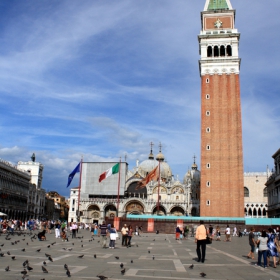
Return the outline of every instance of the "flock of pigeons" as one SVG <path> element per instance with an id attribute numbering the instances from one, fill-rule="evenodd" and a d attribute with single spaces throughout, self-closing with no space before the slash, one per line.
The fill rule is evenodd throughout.
<path id="1" fill-rule="evenodd" d="M 30 265 L 30 264 L 29 260 L 25 260 L 22 265 L 23 266 L 23 270 L 21 271 L 22 279 L 26 279 L 28 275 L 28 273 L 33 271 L 33 269 Z M 26 235 L 30 237 L 30 241 L 34 243 L 34 239 L 38 239 L 36 234 L 28 233 L 30 234 L 19 232 L 16 236 L 20 236 L 23 235 L 23 237 Z M 43 261 L 41 268 L 43 273 L 49 273 L 49 272 L 46 267 L 48 262 L 44 261 Z M 64 264 L 64 268 L 66 272 L 66 276 L 71 278 L 71 273 L 67 264 Z M 120 265 L 121 271 L 120 271 L 122 275 L 125 275 L 126 269 L 125 267 L 124 269 L 124 265 L 121 261 Z M 45 253 L 46 260 L 50 262 L 53 262 L 52 256 L 49 254 Z M 109 278 L 108 277 L 103 275 L 98 275 L 97 276 L 100 280 L 104 280 Z M 11 252 L 7 251 L 6 254 L 11 257 L 11 260 L 14 261 L 16 260 L 15 256 L 11 256 Z M 15 235 L 7 234 L 8 235 L 4 238 L 7 240 L 11 240 L 11 238 L 15 236 Z M 14 240 L 16 241 L 11 241 L 11 245 L 16 245 L 21 242 L 20 240 Z M 4 257 L 5 255 L 1 248 L 0 249 L 0 257 Z M 10 271 L 10 266 L 7 266 L 5 269 L 6 273 Z M 57 243 L 55 242 L 54 242 L 47 246 L 47 248 L 49 248 Z M 64 250 L 72 251 L 73 248 L 61 248 Z M 201 271 L 200 276 L 204 278 L 206 275 L 203 271 L 202 273 Z M 85 255 L 79 255 L 78 258 L 82 259 Z M 188 268 L 192 269 L 195 268 L 193 264 Z M 41 252 L 41 248 L 36 250 L 37 253 Z M 82 237 L 78 237 L 83 243 L 83 235 Z M 119 260 L 120 258 L 119 256 L 115 256 L 115 259 Z M 92 256 L 97 259 L 97 257 L 96 253 Z M 20 250 L 25 253 L 25 248 L 24 248 Z M 93 238 L 88 241 L 91 242 L 95 239 Z M 4 243 L 0 245 L 0 247 L 4 247 Z M 153 254 L 152 259 L 155 260 L 155 256 Z M 148 250 L 148 254 L 152 253 L 150 252 L 152 251 Z M 133 263 L 133 260 L 131 259 L 130 263 Z M 21 239 L 25 242 L 25 238 Z M 30 244 L 26 243 L 27 247 Z M 136 244 L 136 247 L 138 247 L 138 244 Z M 83 247 L 83 244 L 80 246 Z M 40 280 L 44 280 L 46 279 L 42 279 Z M 74 245 L 74 243 L 71 244 Z"/>

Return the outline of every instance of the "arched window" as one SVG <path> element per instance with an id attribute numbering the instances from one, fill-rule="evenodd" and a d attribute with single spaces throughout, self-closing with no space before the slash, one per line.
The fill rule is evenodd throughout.
<path id="1" fill-rule="evenodd" d="M 266 186 L 263 190 L 263 196 L 266 197 L 267 197 L 267 188 Z"/>
<path id="2" fill-rule="evenodd" d="M 249 197 L 249 189 L 246 187 L 244 187 L 244 197 Z"/>
<path id="3" fill-rule="evenodd" d="M 212 57 L 212 48 L 213 47 L 209 46 L 207 48 L 207 57 Z"/>
<path id="4" fill-rule="evenodd" d="M 225 46 L 221 46 L 220 49 L 220 56 L 224 57 L 225 55 Z"/>
<path id="5" fill-rule="evenodd" d="M 226 49 L 227 51 L 227 56 L 232 56 L 232 49 L 230 45 L 228 45 Z"/>
<path id="6" fill-rule="evenodd" d="M 218 46 L 214 46 L 214 57 L 219 57 L 219 50 Z"/>
<path id="7" fill-rule="evenodd" d="M 255 207 L 253 211 L 253 216 L 256 217 L 257 216 L 257 212 Z"/>

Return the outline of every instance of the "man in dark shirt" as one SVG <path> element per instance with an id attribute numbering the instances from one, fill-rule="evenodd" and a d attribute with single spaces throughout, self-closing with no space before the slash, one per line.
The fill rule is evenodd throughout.
<path id="1" fill-rule="evenodd" d="M 213 228 L 211 224 L 209 227 L 209 233 L 211 240 L 213 237 Z"/>
<path id="2" fill-rule="evenodd" d="M 252 227 L 249 234 L 249 244 L 251 248 L 250 252 L 249 252 L 247 256 L 248 260 L 249 258 L 254 259 L 254 255 L 255 245 L 256 245 L 255 240 L 254 231 L 255 231 L 253 227 Z"/>
<path id="3" fill-rule="evenodd" d="M 99 236 L 101 236 L 101 246 L 104 248 L 106 248 L 107 234 L 108 231 L 107 226 L 104 220 L 103 222 L 99 227 Z"/>

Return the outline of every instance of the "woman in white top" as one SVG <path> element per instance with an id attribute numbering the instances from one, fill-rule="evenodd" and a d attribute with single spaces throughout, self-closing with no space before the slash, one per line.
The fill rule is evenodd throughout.
<path id="1" fill-rule="evenodd" d="M 257 242 L 256 242 L 258 246 L 258 262 L 254 265 L 261 266 L 261 259 L 263 255 L 264 261 L 264 268 L 267 268 L 267 242 L 268 238 L 265 230 L 262 230 L 261 236 L 259 236 Z"/>

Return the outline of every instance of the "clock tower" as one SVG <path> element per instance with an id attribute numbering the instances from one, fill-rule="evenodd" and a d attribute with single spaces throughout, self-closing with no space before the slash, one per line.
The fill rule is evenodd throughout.
<path id="1" fill-rule="evenodd" d="M 201 171 L 200 216 L 223 217 L 244 217 L 244 199 L 243 164 L 242 131 L 239 71 L 240 73 L 240 60 L 238 51 L 240 35 L 235 27 L 235 10 L 233 10 L 230 0 L 206 0 L 204 9 L 201 13 L 201 24 L 202 28 L 198 37 L 200 53 L 201 57 L 199 62 L 199 66 L 201 79 Z"/>

